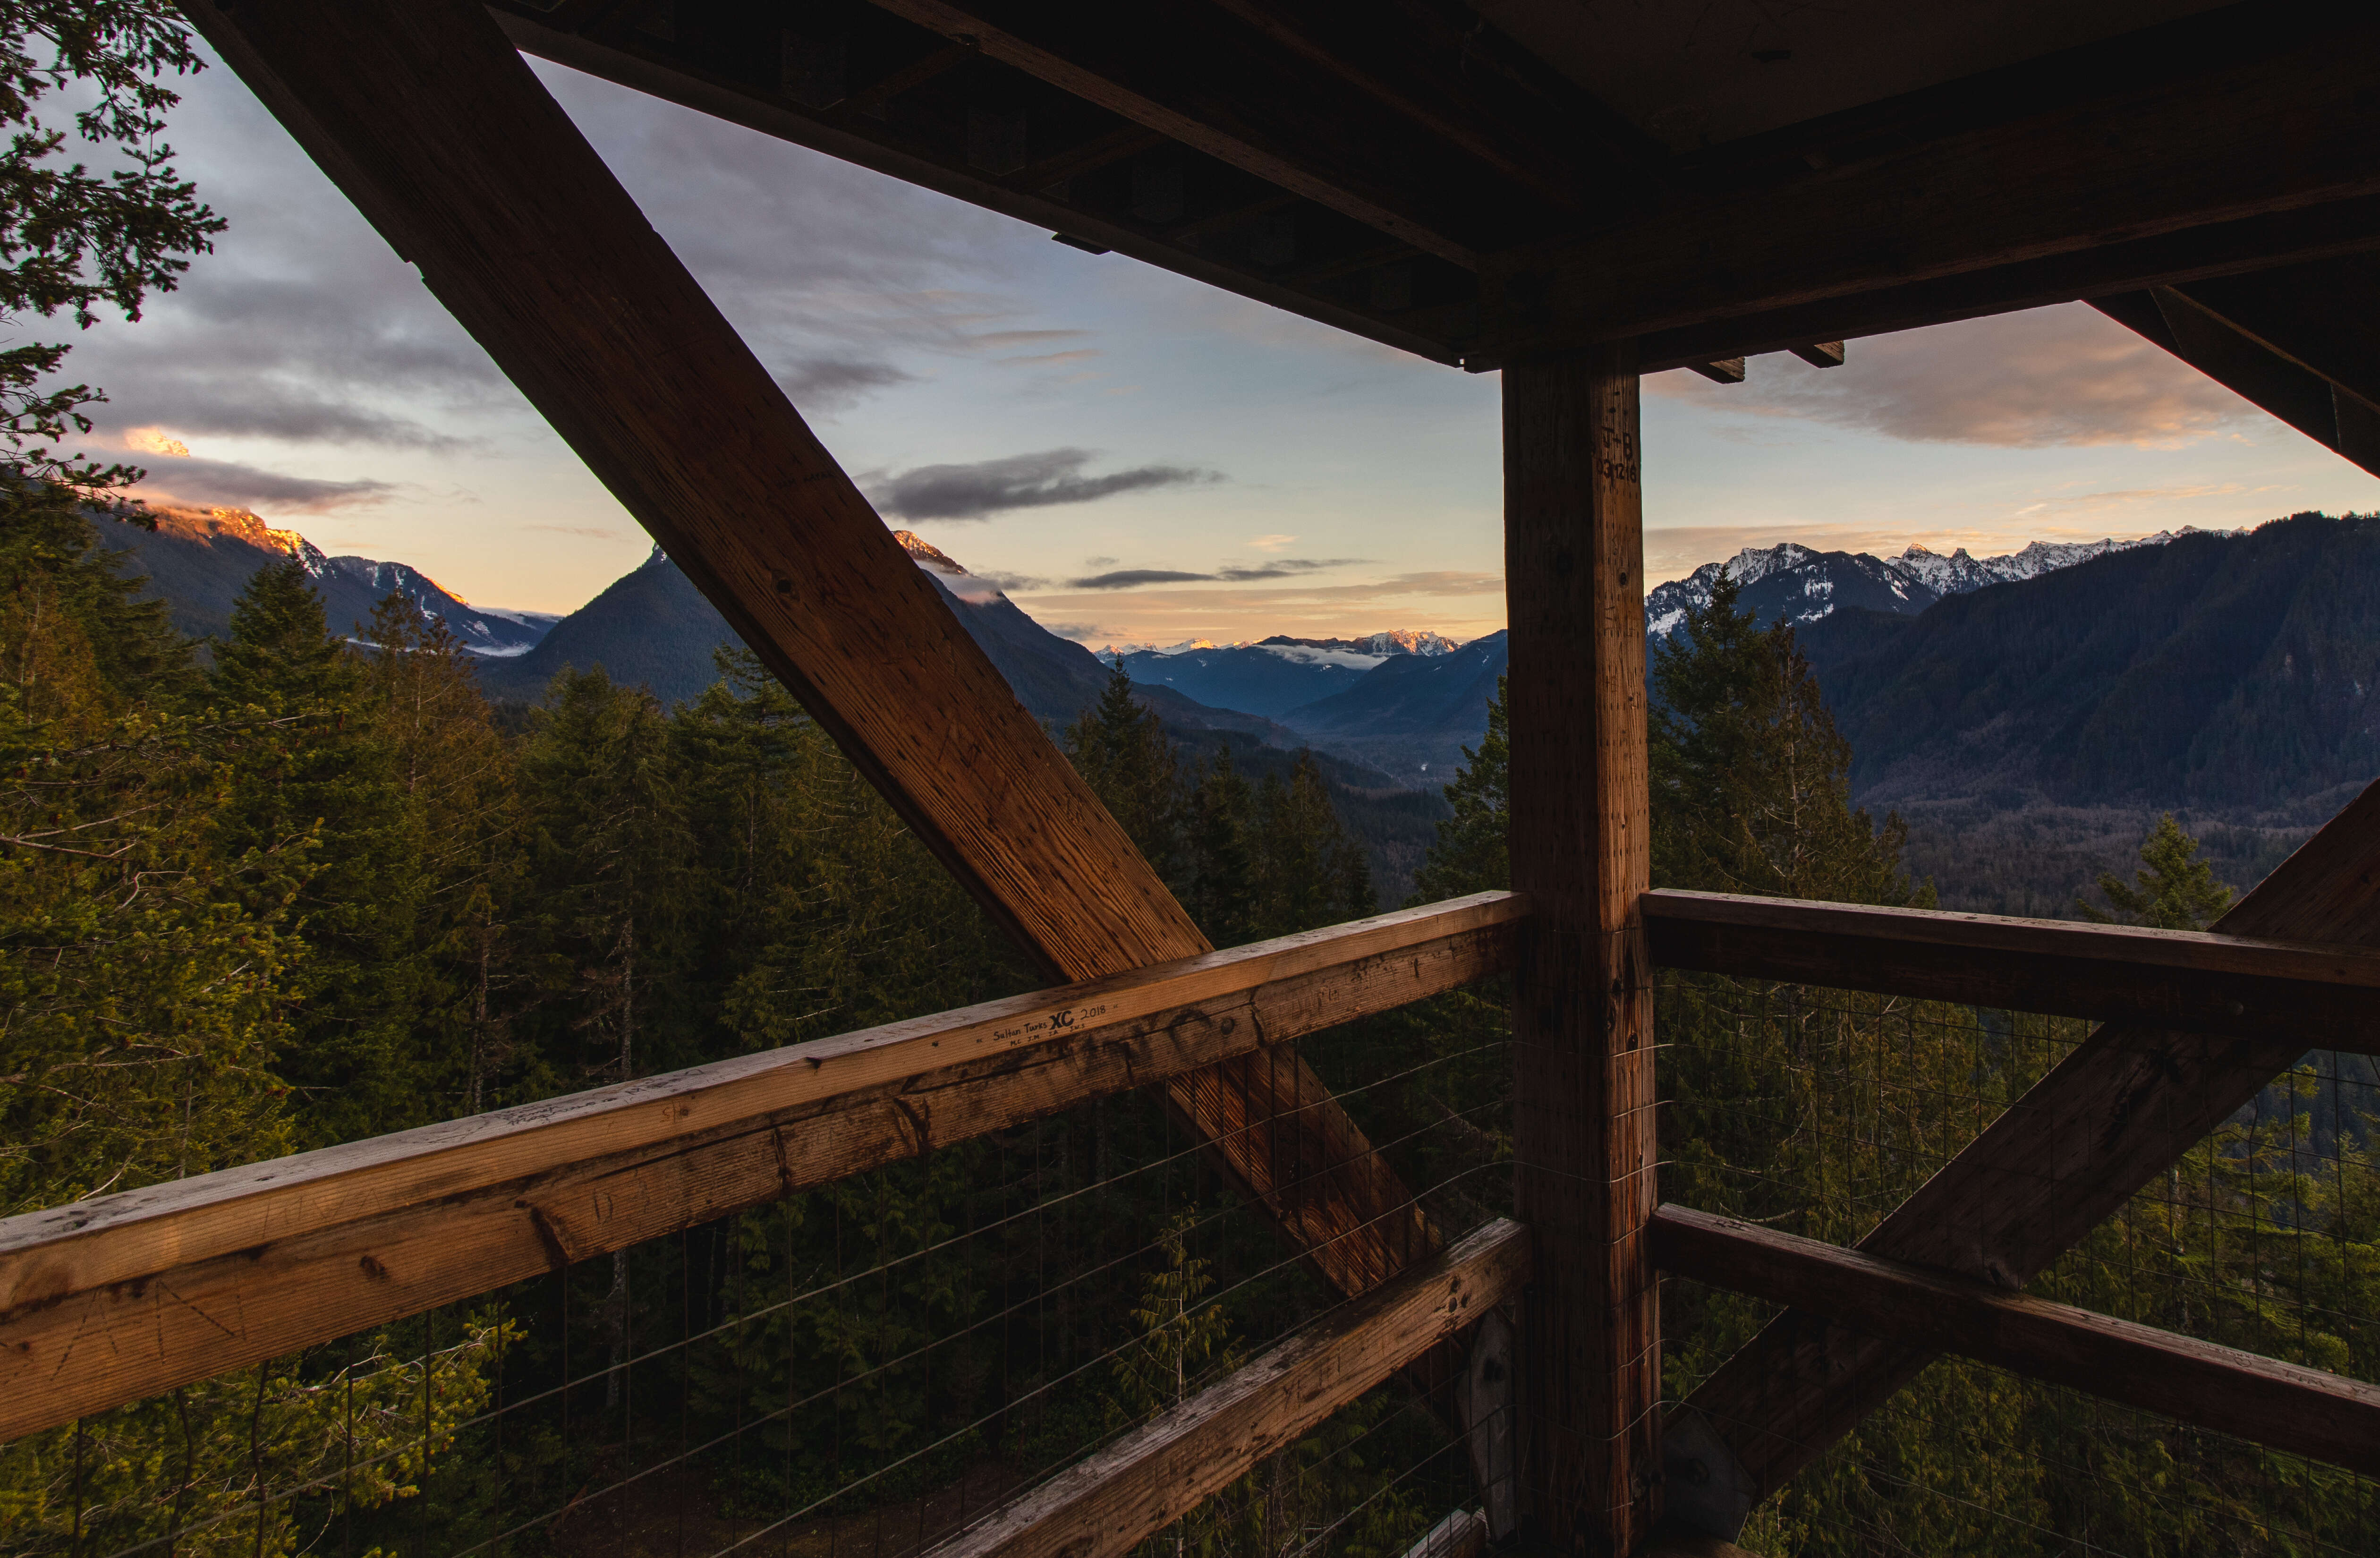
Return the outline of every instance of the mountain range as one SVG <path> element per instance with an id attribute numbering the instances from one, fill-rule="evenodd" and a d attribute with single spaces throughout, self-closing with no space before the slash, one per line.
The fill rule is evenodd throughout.
<path id="1" fill-rule="evenodd" d="M 2157 809 L 2178 809 L 2230 881 L 2251 882 L 2380 767 L 2380 519 L 2300 515 L 2247 531 L 2184 531 L 1977 558 L 1911 548 L 1892 559 L 1785 544 L 1743 550 L 1725 565 L 1763 620 L 1791 620 L 1856 755 L 1854 798 L 1912 821 L 1912 863 L 1940 877 L 1949 907 L 2058 913 L 2095 870 L 2120 863 Z M 1394 902 L 1446 808 L 1437 790 L 1485 733 L 1487 704 L 1508 661 L 1503 632 L 1462 644 L 1415 632 L 1092 651 L 1043 628 L 993 584 L 913 535 L 895 534 L 1028 710 L 1056 727 L 1073 722 L 1121 664 L 1180 744 L 1208 758 L 1228 742 L 1244 771 L 1280 772 L 1310 748 Z M 561 620 L 471 606 L 405 565 L 324 555 L 301 538 L 238 511 L 163 513 L 157 531 L 116 531 L 185 632 L 222 633 L 236 592 L 261 563 L 295 554 L 307 564 L 334 623 L 362 623 L 390 589 L 447 623 L 476 653 L 483 686 L 499 701 L 532 704 L 564 665 L 596 666 L 677 702 L 715 681 L 713 651 L 736 639 L 716 610 L 662 553 Z M 1721 564 L 1657 588 L 1646 599 L 1646 633 L 1658 642 L 1708 594 Z"/>
<path id="2" fill-rule="evenodd" d="M 1795 542 L 1742 550 L 1726 562 L 1703 565 L 1688 576 L 1658 585 L 1646 595 L 1645 616 L 1648 636 L 1665 639 L 1683 622 L 1688 608 L 1705 606 L 1722 568 L 1741 589 L 1739 603 L 1768 623 L 1782 618 L 1800 624 L 1818 620 L 1840 609 L 1853 608 L 1901 615 L 1917 615 L 1941 600 L 1998 584 L 2032 579 L 2115 552 L 2163 545 L 2178 537 L 2207 533 L 2188 527 L 2135 540 L 2105 540 L 2082 543 L 2033 542 L 2015 554 L 1978 559 L 1961 548 L 1947 557 L 1914 543 L 1890 560 L 1865 554 L 1813 551 Z"/>
<path id="3" fill-rule="evenodd" d="M 473 607 L 407 565 L 353 556 L 328 556 L 297 531 L 274 529 L 246 509 L 152 506 L 156 529 L 114 523 L 102 532 L 108 543 L 130 554 L 131 568 L 149 577 L 148 597 L 162 599 L 175 628 L 201 639 L 228 634 L 231 610 L 239 593 L 258 569 L 294 554 L 303 562 L 322 600 L 332 630 L 360 637 L 381 602 L 395 590 L 410 598 L 427 618 L 443 619 L 467 649 L 492 661 L 526 655 L 559 619 L 553 615 Z"/>

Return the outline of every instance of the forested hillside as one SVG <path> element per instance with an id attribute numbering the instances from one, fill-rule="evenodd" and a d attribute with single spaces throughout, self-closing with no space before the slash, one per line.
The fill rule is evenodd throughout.
<path id="1" fill-rule="evenodd" d="M 1864 802 L 1908 816 L 1924 866 L 1961 884 L 1949 900 L 1959 907 L 2053 914 L 2078 884 L 2114 862 L 2160 810 L 2183 813 L 2232 880 L 2252 883 L 2380 768 L 2380 517 L 2304 514 L 2237 535 L 2184 534 L 2161 546 L 2118 552 L 2026 581 L 1948 598 L 1915 617 L 1844 610 L 1803 628 L 1802 642 L 1856 756 L 1852 784 Z"/>
<path id="2" fill-rule="evenodd" d="M 400 594 L 382 603 L 360 649 L 330 625 L 302 560 L 283 556 L 248 582 L 205 668 L 155 603 L 142 603 L 73 493 L 21 486 L 0 499 L 0 725 L 9 776 L 0 836 L 0 1214 L 29 1211 L 967 1004 L 1038 984 L 1027 965 L 782 688 L 740 651 L 722 650 L 711 685 L 675 709 L 595 669 L 561 674 L 519 734 L 501 729 L 455 636 Z M 690 1275 L 667 1252 L 582 1267 L 582 1329 L 480 1311 L 438 1352 L 435 1390 L 400 1329 L 0 1448 L 0 1504 L 11 1553 L 111 1552 L 154 1540 L 224 1558 L 307 1550 L 336 1484 L 367 1514 L 349 1536 L 468 1546 L 511 1513 L 472 1476 L 570 1495 L 606 1452 L 560 1436 L 484 1443 L 458 1427 L 490 1401 L 499 1355 L 516 1386 L 579 1348 L 625 1347 L 630 1317 L 676 1312 Z M 1224 751 L 1185 757 L 1119 677 L 1063 741 L 1219 944 L 1344 920 L 1375 908 L 1369 869 L 1310 761 L 1251 776 Z M 832 1375 L 854 1356 L 902 1357 L 907 1320 L 838 1338 L 821 1311 L 775 1381 L 676 1377 L 686 1410 L 727 1422 L 794 1371 Z M 750 1232 L 747 1271 L 811 1269 L 834 1242 L 840 1191 L 823 1191 L 773 1257 L 779 1209 L 703 1231 L 708 1260 Z M 976 1143 L 888 1180 L 906 1240 L 969 1216 L 970 1162 L 1011 1149 Z M 1164 1116 L 1146 1105 L 1108 1112 L 1095 1150 L 1160 1159 Z M 845 1403 L 865 1418 L 915 1418 L 927 1378 L 892 1366 Z M 1103 1374 L 1058 1397 L 1052 1435 L 1136 1397 Z M 1053 1211 L 1050 1236 L 1092 1243 L 1122 1214 L 1112 1199 Z M 1125 1325 L 1147 1272 L 1123 1266 L 1077 1300 Z M 1062 1120 L 1024 1133 L 1057 1164 L 1086 1143 Z M 936 1411 L 976 1411 L 990 1380 L 978 1368 L 957 1395 L 935 1382 Z M 1247 1317 L 1308 1279 L 1293 1270 L 1233 1299 Z M 438 1498 L 417 1501 L 430 1455 L 460 1436 Z M 948 1459 L 913 1467 L 891 1493 L 939 1474 Z M 1011 1277 L 1026 1281 L 1041 1256 L 1020 1248 Z M 401 1510 L 408 1525 L 373 1527 L 371 1509 Z"/>
<path id="3" fill-rule="evenodd" d="M 244 589 L 210 666 L 130 590 L 72 495 L 30 488 L 0 509 L 0 717 L 12 777 L 0 858 L 0 1185 L 6 1211 L 42 1207 L 959 1004 L 1033 983 L 1021 959 L 782 689 L 729 650 L 711 686 L 674 709 L 595 670 L 560 676 L 523 731 L 501 729 L 454 637 L 399 596 L 382 603 L 364 650 L 331 631 L 302 565 L 269 566 Z M 631 1448 L 756 1434 L 756 1455 L 674 1484 L 693 1519 L 726 1521 L 840 1496 L 864 1525 L 992 1468 L 1050 1465 L 1171 1404 L 1323 1300 L 1146 1097 L 1128 1094 L 572 1268 L 447 1321 L 392 1328 L 0 1448 L 11 1552 L 62 1558 L 149 1542 L 211 1558 L 293 1558 L 334 1528 L 359 1552 L 464 1550 L 617 1477 Z M 1661 986 L 1664 1195 L 1821 1238 L 1852 1241 L 2081 1037 L 2081 1023 L 1681 975 Z M 2219 1439 L 2137 1424 L 2110 1439 L 2087 1402 L 1979 1369 L 1941 1364 L 1759 1515 L 1745 1540 L 1769 1554 L 1862 1554 L 1881 1525 L 1916 1552 L 2034 1552 L 2015 1533 L 2098 1529 L 2109 1506 L 2151 1552 L 2271 1554 L 2357 1544 L 2350 1501 L 2306 1498 L 2300 1471 Z M 2371 1076 L 2314 1060 L 2037 1284 L 2046 1295 L 2371 1379 L 2374 1272 Z M 1652 846 L 1657 884 L 1893 905 L 1932 900 L 1902 865 L 1900 825 L 1852 805 L 1853 758 L 1790 626 L 1764 628 L 1722 587 L 1655 656 Z M 1121 675 L 1061 734 L 1068 755 L 1209 935 L 1224 944 L 1347 919 L 1374 907 L 1371 874 L 1312 761 L 1255 777 L 1226 749 L 1184 750 Z M 1411 1184 L 1458 1186 L 1464 1216 L 1500 1209 L 1511 1070 L 1501 991 L 1490 983 L 1300 1044 Z M 1442 1514 L 1402 1479 L 1448 1444 L 1430 1418 L 1374 1399 L 1282 1453 L 1297 1478 L 1250 1481 L 1182 1528 L 1209 1558 L 1269 1558 L 1323 1512 L 1356 1512 L 1330 1552 L 1392 1558 Z M 1492 701 L 1415 890 L 1433 899 L 1505 883 L 1503 719 Z M 1766 1318 L 1753 1303 L 1671 1283 L 1663 1323 L 1670 1389 L 1687 1390 Z M 2153 841 L 2142 884 L 2103 901 L 2151 923 L 2198 923 L 2229 895 L 2177 834 Z M 878 1296 L 783 1298 L 857 1247 L 862 1269 L 942 1252 Z M 1099 1369 L 1047 1366 L 1051 1252 L 1102 1251 L 1064 1291 L 1054 1328 Z M 641 1338 L 734 1327 L 729 1351 L 646 1351 L 633 1394 L 605 1384 Z M 2256 1537 L 2283 1508 L 2312 1547 Z M 2303 1231 L 2283 1266 L 2264 1258 L 2277 1228 Z"/>

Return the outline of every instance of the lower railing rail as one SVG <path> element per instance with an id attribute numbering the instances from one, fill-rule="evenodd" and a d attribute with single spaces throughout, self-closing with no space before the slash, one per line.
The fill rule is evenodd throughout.
<path id="1" fill-rule="evenodd" d="M 2380 1386 L 2003 1289 L 1976 1281 L 1674 1205 L 1663 1205 L 1655 1213 L 1652 1235 L 1657 1262 L 1670 1273 L 1789 1306 L 1881 1337 L 1968 1358 L 2372 1476 L 2380 1476 Z"/>

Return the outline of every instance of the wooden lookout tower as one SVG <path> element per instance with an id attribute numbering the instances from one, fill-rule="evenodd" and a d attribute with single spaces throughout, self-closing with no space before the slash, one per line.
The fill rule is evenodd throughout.
<path id="1" fill-rule="evenodd" d="M 1153 1089 L 1346 1303 L 1265 1359 L 948 1537 L 949 1554 L 1122 1554 L 1318 1418 L 1402 1368 L 1462 1373 L 1489 1309 L 1516 1314 L 1502 1387 L 1463 1396 L 1498 1539 L 1592 1555 L 1737 1535 L 1746 1514 L 1944 1353 L 1969 1357 L 2380 1476 L 2380 1388 L 2022 1296 L 2026 1284 L 2315 1044 L 2380 1053 L 2380 787 L 2366 793 L 2205 935 L 1650 892 L 1641 486 L 1639 376 L 1682 366 L 1736 380 L 1751 353 L 1839 363 L 1862 335 L 2082 299 L 2366 469 L 2380 473 L 2380 13 L 2295 0 L 1663 5 L 1608 0 L 186 0 L 189 19 L 1051 981 L 1029 997 L 0 1223 L 0 1439 L 52 1427 L 1122 1089 Z M 1160 267 L 1456 370 L 1502 373 L 1514 889 L 1251 948 L 1215 953 L 519 55 L 526 52 L 1036 225 L 1075 247 Z M 1657 966 L 2096 1018 L 2092 1036 L 1853 1249 L 1663 1206 L 1656 1183 Z M 1496 974 L 1512 979 L 1515 1186 L 1511 1221 L 1445 1237 L 1284 1039 Z M 1665 1271 L 1790 1306 L 1688 1399 L 1662 1406 L 1660 1294 Z"/>

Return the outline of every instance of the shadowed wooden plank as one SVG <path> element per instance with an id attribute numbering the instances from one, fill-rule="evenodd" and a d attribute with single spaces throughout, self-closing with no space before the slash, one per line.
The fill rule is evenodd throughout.
<path id="1" fill-rule="evenodd" d="M 1655 1256 L 1665 1271 L 1858 1326 L 1873 1335 L 1939 1350 L 2372 1476 L 2380 1475 L 2380 1387 L 1899 1261 L 1681 1207 L 1662 1206 L 1653 1221 Z"/>
<path id="2" fill-rule="evenodd" d="M 190 18 L 622 503 L 645 526 L 949 868 L 1057 980 L 1096 978 L 1208 950 L 1205 938 L 938 597 L 851 481 L 481 8 L 467 0 L 358 0 L 326 8 L 294 0 L 244 0 L 233 9 L 192 0 Z M 1275 1152 L 1294 1162 L 1301 1196 L 1376 1193 L 1330 1219 L 1352 1232 L 1308 1252 L 1327 1279 L 1354 1293 L 1401 1260 L 1410 1200 L 1304 1063 L 1292 1056 L 1233 1063 L 1216 1085 L 1266 1109 L 1285 1090 L 1299 1107 L 1216 1142 L 1217 1154 L 1262 1211 L 1299 1226 Z M 1170 1102 L 1194 1118 L 1197 1098 L 1177 1085 Z"/>
<path id="3" fill-rule="evenodd" d="M 1772 312 L 1888 287 L 2046 260 L 2267 214 L 2380 195 L 2380 104 L 2368 85 L 2380 63 L 2380 26 L 2362 18 L 2348 26 L 2318 29 L 2296 46 L 2169 79 L 2121 85 L 2086 102 L 1937 140 L 1748 194 L 1711 195 L 1580 237 L 1507 250 L 1483 264 L 1483 347 L 1465 360 L 1496 365 L 1512 353 L 1629 337 Z M 1833 339 L 1839 332 L 1822 327 L 1802 337 Z"/>
<path id="4" fill-rule="evenodd" d="M 1496 893 L 902 1023 L 0 1222 L 0 1441 L 483 1292 L 826 1182 L 1131 1088 L 1193 1076 L 1285 1040 L 1509 969 L 1522 901 Z M 1326 1189 L 1292 1179 L 1275 1189 L 1305 1211 L 1302 1233 L 1351 1243 Z"/>
<path id="5" fill-rule="evenodd" d="M 1916 996 L 2024 1012 L 2161 1024 L 2185 1029 L 2368 1053 L 2380 1049 L 2380 951 L 2359 947 L 2118 926 L 1661 890 L 1643 898 L 1652 957 L 1661 966 L 1843 989 Z"/>
<path id="6" fill-rule="evenodd" d="M 1180 1518 L 1430 1346 L 1517 1293 L 1528 1269 L 1529 1238 L 1516 1223 L 1499 1220 L 1365 1297 L 1337 1308 L 1230 1376 L 929 1551 L 929 1558 L 1116 1558 Z"/>

